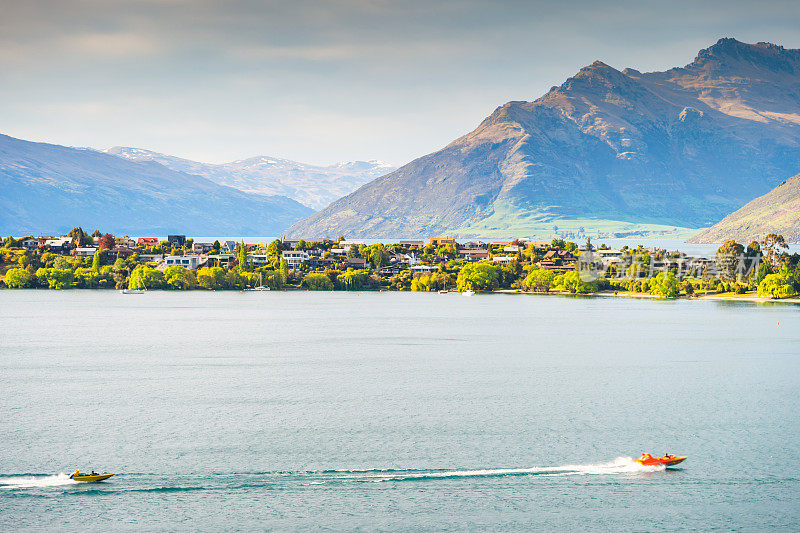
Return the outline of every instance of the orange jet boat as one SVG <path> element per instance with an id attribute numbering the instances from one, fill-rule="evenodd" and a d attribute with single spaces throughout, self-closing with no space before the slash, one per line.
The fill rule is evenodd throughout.
<path id="1" fill-rule="evenodd" d="M 640 458 L 634 460 L 638 463 L 645 466 L 658 466 L 663 465 L 668 467 L 676 465 L 686 460 L 687 456 L 676 456 L 671 454 L 667 454 L 661 457 L 654 457 L 648 453 L 642 453 Z"/>

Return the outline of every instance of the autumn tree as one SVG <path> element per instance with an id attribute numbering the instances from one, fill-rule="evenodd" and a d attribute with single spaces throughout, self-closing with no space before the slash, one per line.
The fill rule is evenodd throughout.
<path id="1" fill-rule="evenodd" d="M 113 249 L 115 245 L 115 240 L 113 235 L 109 233 L 101 235 L 98 241 L 98 247 L 100 250 L 107 249 Z"/>

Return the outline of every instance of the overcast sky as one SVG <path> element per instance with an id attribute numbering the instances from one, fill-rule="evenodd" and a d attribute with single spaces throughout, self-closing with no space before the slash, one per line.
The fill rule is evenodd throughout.
<path id="1" fill-rule="evenodd" d="M 619 69 L 660 70 L 689 63 L 699 50 L 728 35 L 747 42 L 767 41 L 800 49 L 800 4 L 797 0 L 747 1 L 587 1 L 567 2 L 447 0 L 238 1 L 172 0 L 127 1 L 121 0 L 0 0 L 0 131 L 16 137 L 76 146 L 134 146 L 203 161 L 222 162 L 261 154 L 320 164 L 357 159 L 381 159 L 398 165 L 435 150 L 472 129 L 496 107 L 510 100 L 533 100 L 597 58 Z"/>

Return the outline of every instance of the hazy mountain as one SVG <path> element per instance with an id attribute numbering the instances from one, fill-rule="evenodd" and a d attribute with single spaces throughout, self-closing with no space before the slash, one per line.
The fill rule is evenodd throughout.
<path id="1" fill-rule="evenodd" d="M 767 194 L 753 200 L 729 215 L 715 225 L 691 239 L 690 242 L 713 243 L 721 243 L 728 239 L 734 239 L 738 242 L 746 244 L 754 240 L 760 240 L 766 235 L 772 233 L 783 235 L 787 242 L 800 243 L 800 173 L 786 180 Z"/>
<path id="2" fill-rule="evenodd" d="M 137 148 L 113 147 L 102 151 L 135 161 L 154 161 L 174 170 L 203 176 L 219 184 L 234 187 L 243 191 L 261 194 L 288 196 L 316 210 L 326 207 L 332 201 L 350 193 L 362 185 L 379 176 L 392 172 L 395 168 L 384 162 L 375 160 L 346 162 L 324 167 L 311 165 L 274 157 L 262 156 L 221 164 L 206 164 Z"/>
<path id="3" fill-rule="evenodd" d="M 387 237 L 448 233 L 459 235 L 526 235 L 557 226 L 614 229 L 653 225 L 692 227 L 706 227 L 741 205 L 777 185 L 777 177 L 793 174 L 800 166 L 800 52 L 767 43 L 747 44 L 726 38 L 700 52 L 692 64 L 663 72 L 643 73 L 630 69 L 620 71 L 597 60 L 534 102 L 511 101 L 498 108 L 473 131 L 446 146 L 364 186 L 290 228 L 291 235 Z"/>
<path id="4" fill-rule="evenodd" d="M 233 188 L 221 186 L 205 178 L 171 170 L 155 162 L 137 162 L 95 151 L 24 141 L 0 134 L 0 234 L 20 235 L 64 232 L 78 225 L 90 231 L 96 228 L 114 233 L 165 235 L 169 233 L 183 233 L 199 235 L 279 235 L 282 229 L 312 212 L 308 207 L 286 197 L 248 194 Z"/>

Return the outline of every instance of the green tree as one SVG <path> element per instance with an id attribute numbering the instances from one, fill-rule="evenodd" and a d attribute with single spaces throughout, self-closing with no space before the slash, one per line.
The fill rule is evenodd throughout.
<path id="1" fill-rule="evenodd" d="M 423 274 L 421 275 L 417 275 L 412 278 L 410 287 L 411 291 L 418 292 L 424 292 L 431 291 L 433 287 L 434 275 L 432 274 Z"/>
<path id="2" fill-rule="evenodd" d="M 733 281 L 736 279 L 736 273 L 737 267 L 740 263 L 744 254 L 744 246 L 738 243 L 734 239 L 729 239 L 722 244 L 717 250 L 715 258 L 716 264 L 724 280 Z"/>
<path id="3" fill-rule="evenodd" d="M 456 281 L 456 285 L 459 292 L 463 292 L 469 290 L 475 291 L 486 290 L 492 290 L 498 286 L 500 277 L 500 270 L 497 266 L 487 262 L 479 262 L 477 263 L 469 263 L 464 266 L 459 273 Z"/>
<path id="4" fill-rule="evenodd" d="M 40 286 L 58 290 L 72 288 L 74 285 L 74 274 L 72 269 L 68 268 L 41 268 L 36 271 L 37 282 Z"/>
<path id="5" fill-rule="evenodd" d="M 26 270 L 22 268 L 12 268 L 6 273 L 5 284 L 10 288 L 24 288 L 30 286 L 33 276 Z"/>
<path id="6" fill-rule="evenodd" d="M 226 280 L 226 273 L 224 269 L 215 265 L 214 267 L 202 267 L 197 273 L 197 281 L 199 286 L 209 290 L 220 290 L 225 288 Z"/>
<path id="7" fill-rule="evenodd" d="M 301 286 L 313 291 L 330 291 L 334 290 L 334 284 L 328 275 L 320 272 L 311 272 L 313 273 L 306 274 L 302 282 Z"/>
<path id="8" fill-rule="evenodd" d="M 99 249 L 95 251 L 93 258 L 92 267 L 92 271 L 96 273 L 99 273 L 100 269 L 100 258 L 101 252 Z"/>
<path id="9" fill-rule="evenodd" d="M 285 258 L 281 257 L 279 269 L 280 269 L 281 285 L 285 285 L 288 280 L 288 263 Z"/>
<path id="10" fill-rule="evenodd" d="M 783 254 L 782 249 L 787 249 L 788 247 L 783 236 L 772 233 L 764 237 L 760 244 L 761 245 L 761 249 L 767 262 L 769 262 L 773 269 L 773 271 L 777 271 L 780 268 L 781 258 Z"/>
<path id="11" fill-rule="evenodd" d="M 596 281 L 585 282 L 581 278 L 579 272 L 574 270 L 556 278 L 553 282 L 561 289 L 576 294 L 584 294 L 593 293 L 598 291 L 598 286 Z"/>
<path id="12" fill-rule="evenodd" d="M 84 246 L 88 244 L 92 244 L 93 242 L 92 238 L 85 233 L 81 227 L 75 227 L 66 235 L 71 237 L 75 246 Z"/>
<path id="13" fill-rule="evenodd" d="M 197 283 L 194 273 L 180 266 L 175 265 L 167 267 L 164 273 L 165 288 L 177 290 L 186 290 L 193 289 Z"/>
<path id="14" fill-rule="evenodd" d="M 679 294 L 679 283 L 677 277 L 671 272 L 661 272 L 649 280 L 649 292 L 654 295 L 661 296 L 667 298 L 676 298 Z"/>
<path id="15" fill-rule="evenodd" d="M 555 275 L 554 271 L 543 269 L 532 269 L 525 278 L 524 285 L 530 290 L 536 292 L 548 292 L 552 286 Z"/>
<path id="16" fill-rule="evenodd" d="M 389 252 L 383 244 L 378 244 L 371 247 L 372 248 L 369 254 L 369 258 L 373 265 L 375 269 L 379 269 L 388 264 L 389 258 Z"/>
<path id="17" fill-rule="evenodd" d="M 267 254 L 273 257 L 280 256 L 283 250 L 283 244 L 280 239 L 276 239 L 270 243 L 267 247 Z"/>
<path id="18" fill-rule="evenodd" d="M 770 297 L 776 299 L 792 296 L 797 293 L 792 282 L 791 273 L 785 266 L 778 274 L 770 274 L 765 277 L 758 286 L 757 293 L 763 297 Z"/>
<path id="19" fill-rule="evenodd" d="M 131 274 L 129 282 L 129 288 L 134 289 L 159 289 L 164 287 L 164 274 L 160 271 L 152 268 L 146 265 L 140 265 L 135 268 Z"/>
<path id="20" fill-rule="evenodd" d="M 359 290 L 363 288 L 369 277 L 369 270 L 357 270 L 349 269 L 338 276 L 338 281 L 341 287 L 345 290 Z"/>
<path id="21" fill-rule="evenodd" d="M 248 264 L 247 257 L 248 253 L 247 248 L 243 241 L 242 241 L 238 247 L 237 258 L 238 262 L 238 266 L 240 270 L 248 270 Z"/>

